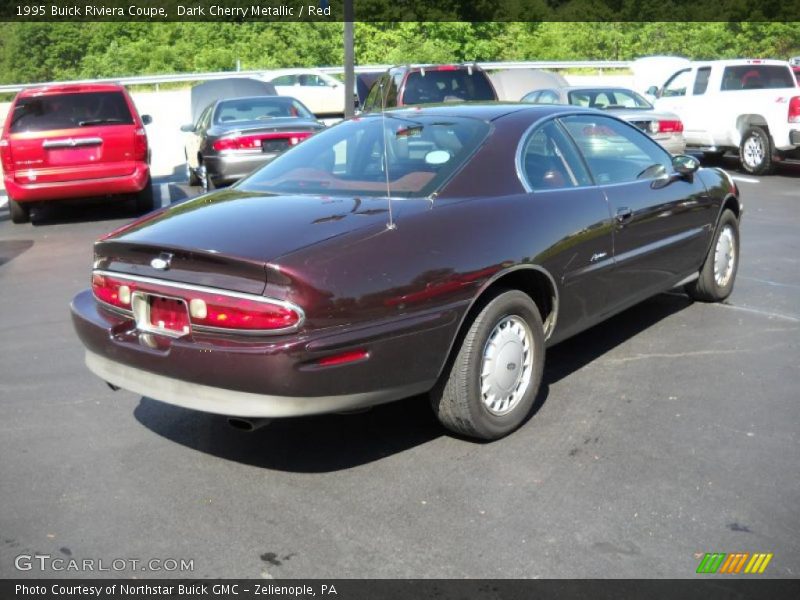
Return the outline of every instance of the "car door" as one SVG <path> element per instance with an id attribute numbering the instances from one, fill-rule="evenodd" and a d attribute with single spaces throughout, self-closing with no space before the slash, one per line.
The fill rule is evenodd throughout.
<path id="1" fill-rule="evenodd" d="M 671 156 L 645 134 L 629 124 L 605 115 L 586 114 L 563 117 L 562 122 L 582 153 L 591 174 L 607 199 L 615 221 L 613 230 L 614 280 L 611 305 L 626 304 L 668 288 L 697 269 L 709 242 L 713 223 L 713 204 L 700 178 L 693 175 L 684 177 L 678 176 L 673 167 Z"/>
<path id="2" fill-rule="evenodd" d="M 210 121 L 215 103 L 205 109 L 201 114 L 193 131 L 187 133 L 185 148 L 187 161 L 191 168 L 196 169 L 200 168 L 198 157 L 201 153 L 203 143 Z"/>
<path id="3" fill-rule="evenodd" d="M 595 185 L 573 142 L 556 120 L 550 120 L 532 130 L 523 142 L 518 160 L 518 171 L 530 196 L 530 202 L 542 230 L 552 237 L 553 243 L 543 256 L 535 257 L 536 261 L 547 269 L 559 282 L 562 288 L 558 320 L 566 326 L 559 331 L 560 337 L 586 327 L 604 311 L 609 298 L 613 260 L 612 219 L 607 199 L 600 189 Z"/>

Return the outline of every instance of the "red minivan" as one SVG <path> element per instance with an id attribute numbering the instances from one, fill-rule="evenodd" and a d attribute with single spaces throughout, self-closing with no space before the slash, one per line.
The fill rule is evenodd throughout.
<path id="1" fill-rule="evenodd" d="M 20 92 L 11 105 L 0 139 L 0 156 L 11 218 L 15 224 L 28 221 L 31 203 L 93 196 L 134 195 L 138 212 L 146 212 L 153 209 L 153 195 L 149 164 L 150 151 L 144 126 L 152 121 L 148 115 L 140 117 L 131 98 L 123 86 L 116 84 L 88 84 L 84 85 L 56 85 L 27 89 Z"/>

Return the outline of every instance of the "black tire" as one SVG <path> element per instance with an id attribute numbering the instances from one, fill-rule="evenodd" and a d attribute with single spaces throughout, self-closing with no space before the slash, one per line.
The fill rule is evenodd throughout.
<path id="1" fill-rule="evenodd" d="M 152 180 L 148 178 L 147 184 L 135 197 L 135 207 L 137 214 L 145 214 L 153 210 L 155 205 L 154 202 L 154 197 Z"/>
<path id="2" fill-rule="evenodd" d="M 18 202 L 9 197 L 8 198 L 8 205 L 12 223 L 17 224 L 22 224 L 28 222 L 30 219 L 30 206 Z"/>
<path id="3" fill-rule="evenodd" d="M 544 335 L 541 317 L 536 305 L 528 295 L 515 289 L 498 294 L 483 307 L 472 322 L 445 377 L 431 394 L 431 403 L 434 411 L 441 423 L 451 431 L 466 436 L 486 440 L 498 439 L 517 429 L 529 415 L 539 389 L 544 363 Z M 481 388 L 481 373 L 488 342 L 495 329 L 509 319 L 521 320 L 527 327 L 530 334 L 529 345 L 532 354 L 531 363 L 528 367 L 527 387 L 506 413 L 500 414 L 493 413 L 484 402 L 484 395 Z M 525 372 L 525 366 L 509 362 L 507 368 L 522 368 L 521 377 Z M 511 375 L 511 386 L 518 385 L 520 375 Z M 503 357 L 502 351 L 497 358 Z"/>
<path id="4" fill-rule="evenodd" d="M 734 213 L 726 208 L 720 218 L 709 252 L 701 269 L 697 280 L 685 286 L 685 290 L 689 296 L 695 300 L 706 302 L 719 302 L 726 299 L 732 293 L 739 264 L 739 232 L 738 221 Z M 733 241 L 732 252 L 733 263 L 728 276 L 720 283 L 715 275 L 715 264 L 720 238 L 726 230 L 730 232 Z M 720 251 L 725 249 L 720 247 Z"/>
<path id="5" fill-rule="evenodd" d="M 754 126 L 747 129 L 742 138 L 739 149 L 739 157 L 742 170 L 749 174 L 758 175 L 770 174 L 774 169 L 774 160 L 773 162 L 774 149 L 771 138 L 768 131 L 759 126 Z"/>
<path id="6" fill-rule="evenodd" d="M 186 174 L 187 182 L 189 186 L 198 186 L 200 183 L 200 179 L 197 174 L 196 170 L 191 167 L 187 158 L 186 167 Z"/>

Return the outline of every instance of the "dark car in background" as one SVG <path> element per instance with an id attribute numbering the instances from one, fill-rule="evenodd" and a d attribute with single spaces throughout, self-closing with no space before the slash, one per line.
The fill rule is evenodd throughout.
<path id="1" fill-rule="evenodd" d="M 187 160 L 187 177 L 190 185 L 200 184 L 205 190 L 237 181 L 272 160 L 282 152 L 324 128 L 323 124 L 298 100 L 284 96 L 257 96 L 214 101 L 201 113 L 196 123 L 184 126 L 182 130 L 188 134 L 185 149 Z"/>
<path id="2" fill-rule="evenodd" d="M 288 151 L 234 187 L 166 207 L 102 238 L 95 244 L 91 287 L 74 297 L 71 313 L 91 371 L 113 385 L 178 406 L 232 416 L 253 429 L 260 419 L 343 411 L 428 392 L 440 422 L 457 433 L 483 439 L 497 439 L 521 425 L 533 409 L 547 348 L 651 296 L 683 284 L 693 299 L 720 302 L 732 292 L 739 259 L 739 222 L 742 211 L 735 183 L 720 169 L 701 169 L 696 158 L 670 155 L 642 131 L 610 115 L 574 107 L 492 103 L 443 105 L 365 115 L 333 126 Z"/>
<path id="3" fill-rule="evenodd" d="M 471 64 L 447 65 L 397 66 L 389 69 L 374 83 L 363 105 L 363 112 L 372 112 L 390 108 L 414 105 L 474 101 L 496 101 L 498 96 L 487 74 L 479 66 Z"/>
<path id="4" fill-rule="evenodd" d="M 147 212 L 153 208 L 153 195 L 149 164 L 150 154 L 145 126 L 152 121 L 148 115 L 140 116 L 126 89 L 118 84 L 71 84 L 31 88 L 21 91 L 12 102 L 0 138 L 0 157 L 2 161 L 4 184 L 8 197 L 11 219 L 15 224 L 28 221 L 31 206 L 36 203 L 86 197 L 115 196 L 123 198 L 135 197 L 137 212 Z"/>
<path id="5" fill-rule="evenodd" d="M 682 154 L 685 149 L 682 120 L 676 114 L 664 111 L 658 111 L 641 95 L 630 89 L 617 87 L 583 86 L 563 86 L 536 90 L 523 96 L 522 101 L 537 104 L 565 104 L 602 110 L 627 121 L 648 134 L 672 154 Z"/>

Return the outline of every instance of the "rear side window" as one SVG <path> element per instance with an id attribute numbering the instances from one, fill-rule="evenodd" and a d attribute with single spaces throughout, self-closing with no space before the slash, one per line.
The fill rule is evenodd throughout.
<path id="1" fill-rule="evenodd" d="M 314 119 L 313 115 L 298 101 L 292 98 L 266 97 L 268 98 L 254 98 L 229 100 L 221 102 L 217 105 L 214 121 L 216 123 L 231 123 L 253 121 L 267 121 L 274 118 L 289 117 L 298 117 L 308 119 Z"/>
<path id="2" fill-rule="evenodd" d="M 19 99 L 14 106 L 10 127 L 10 133 L 43 131 L 81 127 L 87 127 L 120 124 L 133 124 L 133 118 L 122 92 L 90 92 L 28 97 Z"/>
<path id="3" fill-rule="evenodd" d="M 423 75 L 423 71 L 413 71 L 408 75 L 403 96 L 403 104 L 408 105 L 417 104 L 438 103 L 456 101 L 491 101 L 496 100 L 496 95 L 485 73 L 476 69 L 470 74 L 468 69 L 455 69 L 453 70 L 426 70 Z"/>
<path id="4" fill-rule="evenodd" d="M 533 131 L 525 144 L 521 157 L 521 169 L 528 185 L 534 191 L 538 190 L 559 189 L 591 185 L 591 180 L 584 166 L 573 145 L 554 121 L 550 121 Z"/>
<path id="5" fill-rule="evenodd" d="M 703 95 L 706 91 L 708 86 L 711 69 L 711 67 L 702 67 L 698 69 L 693 88 L 693 95 Z"/>
<path id="6" fill-rule="evenodd" d="M 726 67 L 723 73 L 721 91 L 730 91 L 750 89 L 778 89 L 795 87 L 790 68 L 778 65 L 742 65 Z"/>

